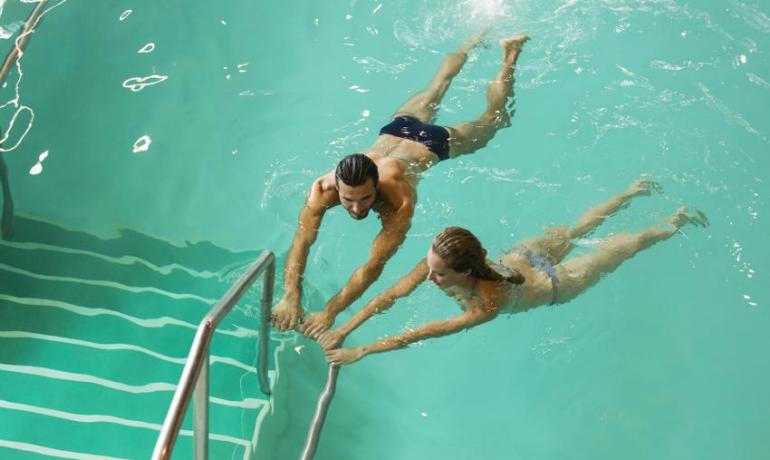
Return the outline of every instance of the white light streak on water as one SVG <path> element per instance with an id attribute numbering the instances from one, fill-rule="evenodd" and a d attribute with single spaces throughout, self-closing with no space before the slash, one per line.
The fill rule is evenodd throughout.
<path id="1" fill-rule="evenodd" d="M 43 169 L 43 167 L 42 163 L 48 156 L 49 151 L 47 150 L 39 154 L 37 163 L 30 169 L 29 174 L 32 175 L 37 175 L 41 173 Z"/>
<path id="2" fill-rule="evenodd" d="M 150 42 L 145 45 L 139 50 L 138 49 L 138 53 L 142 54 L 151 53 L 155 48 L 155 44 L 151 42 Z"/>
<path id="3" fill-rule="evenodd" d="M 154 74 L 144 77 L 135 77 L 127 79 L 123 82 L 122 86 L 132 91 L 133 92 L 137 92 L 149 86 L 152 86 L 160 83 L 168 79 L 168 76 Z"/>
<path id="4" fill-rule="evenodd" d="M 152 140 L 149 135 L 144 135 L 139 138 L 133 145 L 132 152 L 134 153 L 147 152 L 151 144 Z"/>
<path id="5" fill-rule="evenodd" d="M 18 74 L 18 78 L 15 85 L 14 97 L 1 105 L 0 110 L 8 106 L 13 106 L 15 110 L 7 127 L 3 130 L 3 135 L 0 139 L 0 152 L 10 152 L 14 150 L 19 146 L 31 129 L 34 121 L 34 111 L 28 106 L 21 103 L 20 86 L 24 75 L 21 64 L 22 57 L 25 53 L 19 44 L 30 35 L 35 32 L 35 28 L 31 28 L 25 32 L 20 34 L 16 38 L 14 43 L 17 53 L 15 64 Z M 29 120 L 26 126 L 14 145 L 10 146 L 5 145 L 15 124 L 18 117 L 23 112 L 29 113 Z M 64 4 L 67 0 L 62 0 L 41 12 L 36 19 L 38 23 L 52 10 Z M 23 3 L 37 3 L 29 0 L 23 0 Z M 2 2 L 0 5 L 0 12 L 2 9 Z M 8 83 L 6 82 L 3 87 Z"/>

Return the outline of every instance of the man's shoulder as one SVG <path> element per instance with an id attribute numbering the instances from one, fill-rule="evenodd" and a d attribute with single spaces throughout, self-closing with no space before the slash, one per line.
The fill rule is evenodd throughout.
<path id="1" fill-rule="evenodd" d="M 316 205 L 324 207 L 328 207 L 338 203 L 338 197 L 334 181 L 333 172 L 319 177 L 312 182 L 308 195 L 308 205 Z"/>
<path id="2" fill-rule="evenodd" d="M 414 205 L 415 198 L 416 194 L 413 185 L 403 177 L 386 177 L 381 180 L 379 186 L 380 192 L 384 199 L 391 207 L 398 208 L 408 205 Z"/>

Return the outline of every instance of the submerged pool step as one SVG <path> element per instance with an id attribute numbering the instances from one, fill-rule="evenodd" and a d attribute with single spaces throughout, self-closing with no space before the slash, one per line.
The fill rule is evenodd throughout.
<path id="1" fill-rule="evenodd" d="M 162 424 L 171 401 L 175 385 L 167 382 L 147 381 L 139 385 L 82 374 L 67 372 L 58 369 L 0 364 L 0 378 L 4 382 L 0 389 L 0 413 L 0 417 L 9 420 L 7 410 L 41 413 L 56 411 L 77 414 L 100 414 L 144 424 Z M 260 397 L 255 378 L 229 380 L 227 388 L 212 388 L 212 395 L 209 402 L 211 431 L 233 437 L 250 436 L 259 414 L 267 408 L 267 401 Z M 29 410 L 14 409 L 15 405 L 29 406 Z M 182 428 L 191 429 L 193 424 L 188 420 Z"/>
<path id="2" fill-rule="evenodd" d="M 165 355 L 149 349 L 122 343 L 91 342 L 59 336 L 44 335 L 22 331 L 0 331 L 0 366 L 6 365 L 27 366 L 55 369 L 61 371 L 79 374 L 86 374 L 131 385 L 141 385 L 149 381 L 161 381 L 175 384 L 181 374 L 186 359 L 185 355 Z M 247 347 L 231 351 L 230 356 L 211 355 L 211 371 L 218 380 L 231 381 L 247 380 L 246 388 L 256 389 L 256 369 L 254 365 L 255 356 L 252 347 Z M 126 374 L 124 369 L 142 369 L 141 373 Z M 246 391 L 247 396 L 261 397 L 260 392 Z M 211 389 L 216 389 L 216 381 Z"/>
<path id="3" fill-rule="evenodd" d="M 128 286 L 151 286 L 161 291 L 176 292 L 184 292 L 206 298 L 219 296 L 223 284 L 221 279 L 223 275 L 215 272 L 195 272 L 189 269 L 183 270 L 138 263 L 135 258 L 114 258 L 100 257 L 95 253 L 68 251 L 52 246 L 9 242 L 0 240 L 0 261 L 13 261 L 11 268 L 21 272 L 27 272 L 51 278 L 76 279 L 95 281 L 107 281 Z M 244 265 L 250 261 L 244 260 Z"/>
<path id="4" fill-rule="evenodd" d="M 42 244 L 74 250 L 95 253 L 114 258 L 126 256 L 137 258 L 156 266 L 165 266 L 178 265 L 197 271 L 222 270 L 240 262 L 254 260 L 260 251 L 251 251 L 233 252 L 207 242 L 189 243 L 178 245 L 130 230 L 118 230 L 113 237 L 104 238 L 84 232 L 72 229 L 31 217 L 16 215 L 14 219 L 15 235 L 12 241 L 16 243 Z"/>
<path id="5" fill-rule="evenodd" d="M 0 424 L 0 458 L 19 459 L 48 457 L 75 458 L 91 460 L 149 458 L 160 430 L 160 424 L 150 423 L 98 413 L 70 412 L 0 399 L 0 417 L 14 420 L 13 424 Z M 210 438 L 210 458 L 246 459 L 248 439 L 217 433 L 213 426 Z M 183 429 L 178 439 L 173 458 L 184 459 L 193 457 L 191 432 Z"/>
<path id="6" fill-rule="evenodd" d="M 3 292 L 20 296 L 39 296 L 88 304 L 109 305 L 121 306 L 121 308 L 167 308 L 181 311 L 206 312 L 225 291 L 218 292 L 216 297 L 203 297 L 193 293 L 182 291 L 169 291 L 152 286 L 140 286 L 128 285 L 107 279 L 87 279 L 48 275 L 23 269 L 0 262 L 0 273 L 3 279 Z"/>
<path id="7" fill-rule="evenodd" d="M 77 458 L 148 458 L 168 409 L 199 322 L 257 255 L 256 251 L 232 252 L 204 242 L 179 246 L 127 230 L 107 239 L 33 219 L 18 217 L 14 241 L 0 243 L 0 399 L 0 458 L 37 458 L 41 455 Z M 257 282 L 235 309 L 221 323 L 211 342 L 210 401 L 211 458 L 243 458 L 258 422 L 268 411 L 267 397 L 260 392 L 254 367 L 261 283 Z M 190 408 L 173 458 L 192 458 Z M 277 343 L 271 340 L 271 357 Z"/>
<path id="8" fill-rule="evenodd" d="M 23 331 L 51 336 L 69 337 L 97 343 L 122 343 L 144 348 L 163 354 L 182 357 L 187 356 L 198 324 L 163 316 L 143 318 L 108 309 L 84 307 L 54 300 L 16 297 L 0 294 L 0 315 L 3 319 L 0 330 L 9 331 Z M 211 346 L 212 353 L 232 357 L 254 355 L 254 342 L 258 331 L 241 326 L 242 321 L 249 321 L 245 326 L 257 327 L 252 318 L 244 318 L 232 315 L 236 317 L 227 319 L 214 335 Z M 237 350 L 247 350 L 245 355 Z"/>
<path id="9" fill-rule="evenodd" d="M 189 298 L 172 298 L 151 292 L 133 292 L 119 289 L 109 286 L 95 286 L 56 281 L 33 279 L 13 273 L 3 273 L 3 287 L 0 291 L 0 302 L 8 302 L 7 309 L 21 302 L 17 299 L 38 299 L 33 304 L 44 307 L 79 310 L 86 315 L 88 310 L 95 312 L 99 311 L 116 316 L 124 315 L 129 318 L 150 319 L 165 317 L 196 326 L 211 308 L 212 304 Z M 248 301 L 240 303 L 228 316 L 222 330 L 236 323 L 239 327 L 253 330 L 258 329 L 259 303 L 256 299 L 252 302 Z M 34 306 L 30 301 L 20 301 L 29 306 Z M 226 288 L 222 286 L 222 293 L 226 292 Z"/>

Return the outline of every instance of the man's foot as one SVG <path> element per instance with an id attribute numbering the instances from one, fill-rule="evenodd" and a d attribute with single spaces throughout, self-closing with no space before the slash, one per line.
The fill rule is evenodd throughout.
<path id="1" fill-rule="evenodd" d="M 689 215 L 688 208 L 684 207 L 680 207 L 676 212 L 667 222 L 672 225 L 677 229 L 681 229 L 685 225 L 690 224 L 702 227 L 707 227 L 709 223 L 707 216 L 699 210 L 695 209 L 695 215 Z"/>
<path id="2" fill-rule="evenodd" d="M 504 58 L 507 59 L 517 56 L 520 52 L 523 47 L 524 43 L 531 39 L 528 35 L 517 34 L 506 38 L 501 39 L 499 43 L 504 52 Z"/>
<path id="3" fill-rule="evenodd" d="M 488 32 L 490 28 L 486 27 L 477 33 L 464 42 L 458 50 L 458 53 L 467 54 L 471 50 L 480 44 Z"/>
<path id="4" fill-rule="evenodd" d="M 656 181 L 649 179 L 638 179 L 631 183 L 627 191 L 628 195 L 632 197 L 641 196 L 647 196 L 651 195 L 651 192 L 663 193 L 662 186 Z"/>

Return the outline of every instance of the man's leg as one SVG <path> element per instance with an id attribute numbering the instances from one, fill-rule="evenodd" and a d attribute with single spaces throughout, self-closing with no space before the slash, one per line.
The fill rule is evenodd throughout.
<path id="1" fill-rule="evenodd" d="M 426 89 L 413 96 L 397 110 L 394 116 L 405 115 L 412 116 L 424 123 L 433 123 L 436 118 L 437 109 L 452 80 L 460 71 L 467 59 L 467 53 L 479 43 L 487 30 L 483 30 L 464 43 L 456 52 L 447 54 Z"/>
<path id="2" fill-rule="evenodd" d="M 613 236 L 603 243 L 595 253 L 584 255 L 571 260 L 561 265 L 559 285 L 559 302 L 566 302 L 584 291 L 597 282 L 606 274 L 615 270 L 624 262 L 643 250 L 672 237 L 685 225 L 691 224 L 703 227 L 709 224 L 706 216 L 699 212 L 694 216 L 690 216 L 686 208 L 681 208 L 667 221 L 668 227 L 654 226 L 635 234 L 625 234 Z"/>
<path id="3" fill-rule="evenodd" d="M 485 146 L 493 137 L 498 130 L 510 124 L 510 116 L 506 110 L 507 101 L 513 96 L 514 72 L 516 62 L 524 44 L 530 38 L 525 35 L 516 35 L 499 41 L 504 53 L 501 69 L 489 85 L 487 92 L 487 108 L 478 119 L 472 122 L 458 124 L 449 127 L 450 136 L 450 159 L 465 154 L 471 153 Z"/>

